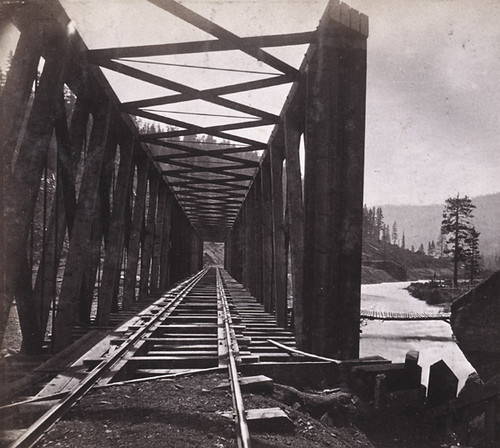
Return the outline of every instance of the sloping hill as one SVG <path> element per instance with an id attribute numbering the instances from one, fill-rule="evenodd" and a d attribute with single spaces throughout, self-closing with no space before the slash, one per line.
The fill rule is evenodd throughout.
<path id="1" fill-rule="evenodd" d="M 453 275 L 453 267 L 450 260 L 433 258 L 424 254 L 412 252 L 406 249 L 402 249 L 397 246 L 379 241 L 365 241 L 363 245 L 363 262 L 362 277 L 363 283 L 373 283 L 380 282 L 431 279 L 435 276 L 440 279 L 449 278 Z"/>

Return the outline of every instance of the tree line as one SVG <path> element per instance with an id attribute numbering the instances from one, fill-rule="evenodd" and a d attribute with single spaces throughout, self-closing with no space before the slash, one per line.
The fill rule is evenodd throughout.
<path id="1" fill-rule="evenodd" d="M 437 258 L 448 258 L 453 261 L 454 273 L 453 281 L 455 286 L 457 285 L 459 268 L 463 267 L 472 283 L 479 273 L 481 256 L 479 246 L 479 233 L 473 223 L 473 210 L 476 208 L 468 196 L 461 197 L 457 193 L 457 197 L 447 197 L 442 215 L 442 221 L 438 236 L 436 241 L 432 240 L 427 243 L 427 249 L 422 242 L 417 250 L 413 244 L 407 249 L 404 231 L 400 237 L 396 220 L 391 227 L 384 222 L 384 215 L 381 207 L 368 207 L 364 204 L 363 215 L 363 238 L 364 242 L 377 241 L 394 245 L 412 252 L 423 254 Z"/>

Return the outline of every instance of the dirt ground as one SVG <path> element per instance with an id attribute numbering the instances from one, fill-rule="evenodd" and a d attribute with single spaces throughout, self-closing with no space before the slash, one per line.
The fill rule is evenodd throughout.
<path id="1" fill-rule="evenodd" d="M 138 447 L 156 448 L 163 447 L 185 448 L 202 447 L 228 448 L 236 446 L 233 422 L 220 414 L 231 409 L 230 391 L 216 388 L 227 376 L 220 374 L 201 375 L 168 381 L 150 382 L 97 390 L 84 397 L 64 418 L 52 428 L 38 446 L 43 447 L 77 448 Z M 436 448 L 451 445 L 445 444 L 437 437 L 433 423 L 413 410 L 393 413 L 376 413 L 371 407 L 355 397 L 343 392 L 337 392 L 342 399 L 328 412 L 321 408 L 309 408 L 303 403 L 290 403 L 290 396 L 277 386 L 272 394 L 244 394 L 246 409 L 280 407 L 286 412 L 293 423 L 292 429 L 287 432 L 264 431 L 251 427 L 252 448 L 288 447 L 307 448 L 311 447 L 356 448 Z"/>

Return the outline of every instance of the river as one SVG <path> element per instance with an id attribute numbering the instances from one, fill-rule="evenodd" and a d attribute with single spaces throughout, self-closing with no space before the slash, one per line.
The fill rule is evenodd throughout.
<path id="1" fill-rule="evenodd" d="M 454 341 L 450 324 L 443 321 L 378 321 L 368 320 L 363 323 L 361 328 L 362 332 L 360 342 L 360 356 L 380 355 L 397 363 L 404 362 L 405 356 L 409 350 L 415 350 L 420 352 L 419 364 L 422 368 L 422 383 L 427 386 L 430 366 L 441 359 L 445 361 L 459 379 L 459 390 L 469 375 L 474 370 Z M 428 305 L 423 301 L 412 297 L 405 289 L 411 282 L 398 282 L 367 285 L 362 285 L 361 308 L 367 310 L 389 311 L 398 312 L 435 313 L 441 311 L 441 307 Z"/>

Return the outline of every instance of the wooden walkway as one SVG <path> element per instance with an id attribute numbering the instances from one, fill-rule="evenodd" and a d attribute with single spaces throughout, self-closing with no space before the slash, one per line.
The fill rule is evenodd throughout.
<path id="1" fill-rule="evenodd" d="M 441 320 L 449 323 L 450 319 L 451 313 L 447 312 L 431 313 L 423 313 L 401 312 L 378 311 L 372 310 L 361 310 L 360 317 L 371 320 L 402 321 L 411 321 L 434 320 Z"/>

